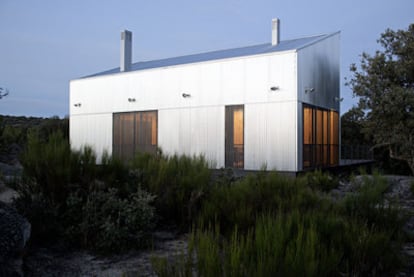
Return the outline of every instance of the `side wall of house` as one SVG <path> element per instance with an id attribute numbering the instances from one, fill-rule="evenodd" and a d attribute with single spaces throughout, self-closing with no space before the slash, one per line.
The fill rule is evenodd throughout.
<path id="1" fill-rule="evenodd" d="M 340 113 L 340 33 L 338 32 L 323 40 L 298 50 L 297 56 L 298 64 L 298 105 L 297 109 L 298 113 L 297 121 L 298 127 L 298 138 L 297 142 L 298 156 L 298 168 L 302 171 L 303 149 L 303 104 L 307 104 L 327 110 L 335 111 Z"/>
<path id="2" fill-rule="evenodd" d="M 99 159 L 104 151 L 112 152 L 112 124 L 113 113 L 133 111 L 158 110 L 158 145 L 166 154 L 204 154 L 212 167 L 219 168 L 224 166 L 225 150 L 225 107 L 229 105 L 244 105 L 244 169 L 257 170 L 264 164 L 269 169 L 289 171 L 297 171 L 296 144 L 297 113 L 296 52 L 293 51 L 215 61 L 138 71 L 74 80 L 70 83 L 70 136 L 72 148 L 78 149 L 84 145 L 94 146 Z M 183 93 L 191 95 L 184 99 Z M 278 90 L 270 90 L 275 86 Z M 129 99 L 136 99 L 132 103 Z"/>

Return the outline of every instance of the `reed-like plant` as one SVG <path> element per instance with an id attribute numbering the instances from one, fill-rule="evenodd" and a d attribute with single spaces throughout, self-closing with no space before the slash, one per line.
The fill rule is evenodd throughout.
<path id="1" fill-rule="evenodd" d="M 132 162 L 132 169 L 136 171 L 138 175 L 138 180 L 146 190 L 156 195 L 155 205 L 158 213 L 164 223 L 173 224 L 185 228 L 190 225 L 193 220 L 196 219 L 203 199 L 209 189 L 210 179 L 210 172 L 207 162 L 203 156 L 193 156 L 193 157 L 173 155 L 174 156 L 164 156 L 161 151 L 156 155 L 137 153 Z"/>

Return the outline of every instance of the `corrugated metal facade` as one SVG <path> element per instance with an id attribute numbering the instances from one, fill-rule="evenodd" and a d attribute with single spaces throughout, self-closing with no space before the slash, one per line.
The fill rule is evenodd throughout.
<path id="1" fill-rule="evenodd" d="M 214 169 L 225 166 L 225 107 L 231 105 L 244 105 L 244 168 L 250 170 L 259 170 L 264 164 L 269 169 L 297 172 L 301 170 L 302 118 L 302 102 L 321 105 L 327 108 L 337 108 L 340 104 L 329 102 L 328 98 L 339 96 L 339 71 L 338 34 L 333 34 L 301 49 L 246 56 L 128 72 L 73 80 L 70 84 L 70 136 L 72 147 L 77 148 L 87 144 L 93 146 L 100 158 L 104 150 L 112 153 L 113 113 L 136 111 L 158 111 L 158 145 L 167 154 L 204 154 Z M 310 96 L 301 92 L 305 86 L 322 87 L 323 83 L 323 96 L 327 100 L 322 100 L 317 96 Z M 326 58 L 335 60 L 326 62 Z M 322 70 L 316 75 L 315 70 Z"/>

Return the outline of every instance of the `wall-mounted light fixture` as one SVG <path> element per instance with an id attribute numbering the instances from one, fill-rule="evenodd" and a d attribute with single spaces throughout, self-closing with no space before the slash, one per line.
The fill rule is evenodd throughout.
<path id="1" fill-rule="evenodd" d="M 182 96 L 183 98 L 187 98 L 192 96 L 189 94 L 183 93 Z"/>
<path id="2" fill-rule="evenodd" d="M 337 102 L 342 102 L 344 99 L 345 98 L 335 97 L 334 96 L 334 101 Z"/>
<path id="3" fill-rule="evenodd" d="M 316 90 L 312 87 L 305 87 L 305 93 L 311 93 L 315 91 Z"/>
<path id="4" fill-rule="evenodd" d="M 81 107 L 81 103 L 75 103 L 74 106 L 77 107 Z"/>
<path id="5" fill-rule="evenodd" d="M 136 102 L 136 99 L 134 98 L 128 98 L 128 102 Z"/>
<path id="6" fill-rule="evenodd" d="M 276 91 L 279 90 L 279 87 L 277 86 L 274 86 L 270 87 L 271 92 L 272 91 Z"/>

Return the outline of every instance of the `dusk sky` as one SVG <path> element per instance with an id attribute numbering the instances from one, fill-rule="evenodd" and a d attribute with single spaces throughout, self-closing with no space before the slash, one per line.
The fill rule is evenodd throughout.
<path id="1" fill-rule="evenodd" d="M 164 58 L 271 42 L 271 19 L 277 17 L 281 20 L 281 40 L 341 31 L 341 94 L 344 100 L 341 104 L 341 113 L 347 111 L 356 101 L 350 89 L 344 85 L 346 77 L 350 77 L 349 67 L 351 63 L 359 63 L 360 55 L 363 51 L 373 54 L 379 47 L 376 41 L 385 29 L 407 29 L 410 23 L 414 23 L 414 0 L 348 0 L 344 1 L 324 0 L 266 0 L 244 1 L 230 0 L 196 1 L 184 0 L 162 1 L 158 0 L 146 1 L 74 0 L 70 1 L 50 0 L 0 0 L 0 87 L 8 88 L 10 95 L 0 100 L 0 114 L 49 117 L 55 115 L 62 117 L 68 115 L 69 81 L 119 66 L 120 31 L 126 29 L 133 31 L 133 62 Z"/>

